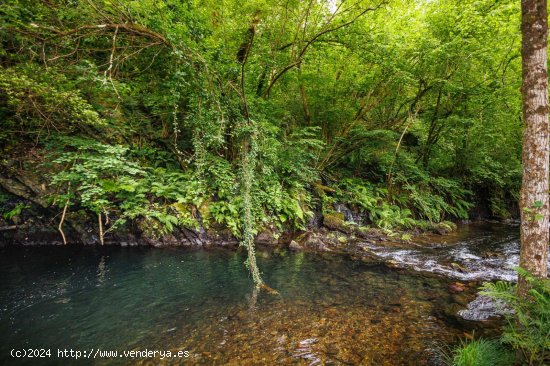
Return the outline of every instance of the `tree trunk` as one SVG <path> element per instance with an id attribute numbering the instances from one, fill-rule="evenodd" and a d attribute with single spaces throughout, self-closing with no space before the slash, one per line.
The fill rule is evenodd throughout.
<path id="1" fill-rule="evenodd" d="M 549 231 L 549 213 L 548 190 L 549 165 L 548 106 L 547 47 L 548 22 L 547 15 L 547 0 L 522 0 L 522 104 L 525 127 L 523 141 L 523 176 L 520 202 L 521 212 L 521 243 L 520 266 L 540 278 L 545 278 L 547 274 L 547 266 Z M 526 296 L 529 288 L 525 279 L 520 276 L 518 291 L 520 296 Z"/>

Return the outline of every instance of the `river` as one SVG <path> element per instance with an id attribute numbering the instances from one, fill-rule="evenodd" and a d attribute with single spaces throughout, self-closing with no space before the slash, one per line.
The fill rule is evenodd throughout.
<path id="1" fill-rule="evenodd" d="M 369 257 L 359 260 L 341 255 L 296 252 L 280 249 L 258 249 L 258 261 L 266 283 L 280 292 L 279 296 L 255 292 L 244 264 L 245 254 L 222 249 L 196 250 L 173 248 L 57 246 L 45 247 L 4 247 L 0 249 L 0 365 L 81 364 L 219 364 L 242 365 L 264 364 L 345 365 L 437 365 L 440 352 L 475 331 L 477 335 L 494 331 L 494 322 L 467 321 L 455 314 L 475 298 L 478 286 L 485 280 L 514 279 L 514 272 L 509 268 L 518 260 L 518 227 L 486 225 L 463 225 L 457 233 L 445 236 L 427 235 L 418 238 L 415 244 L 364 244 Z M 120 353 L 131 350 L 188 351 L 188 357 L 165 359 L 143 355 L 132 358 Z M 58 349 L 91 352 L 115 350 L 118 357 L 74 358 L 57 359 Z M 25 349 L 49 349 L 52 355 L 44 358 L 11 358 L 10 351 Z M 466 285 L 460 291 L 452 290 L 458 280 Z"/>

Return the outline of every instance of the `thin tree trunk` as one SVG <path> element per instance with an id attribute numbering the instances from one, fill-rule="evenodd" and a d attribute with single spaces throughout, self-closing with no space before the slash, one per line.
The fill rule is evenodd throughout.
<path id="1" fill-rule="evenodd" d="M 304 117 L 305 124 L 309 126 L 311 122 L 311 117 L 308 104 L 308 100 L 304 84 L 302 79 L 301 66 L 298 66 L 299 82 L 299 88 L 302 101 L 302 102 Z"/>
<path id="2" fill-rule="evenodd" d="M 101 213 L 98 213 L 99 232 L 99 237 L 101 245 L 104 245 L 104 234 L 103 229 L 102 218 Z"/>
<path id="3" fill-rule="evenodd" d="M 62 236 L 63 244 L 66 245 L 67 243 L 66 237 L 62 228 L 63 223 L 65 218 L 69 202 L 69 200 L 67 197 L 66 203 L 62 212 L 62 216 L 58 226 L 58 230 Z"/>
<path id="4" fill-rule="evenodd" d="M 522 81 L 523 117 L 525 124 L 523 143 L 523 176 L 520 202 L 521 212 L 521 241 L 520 266 L 540 278 L 545 278 L 547 274 L 547 267 L 549 232 L 549 211 L 548 188 L 549 167 L 548 102 L 547 49 L 547 35 L 548 31 L 547 0 L 522 0 Z M 525 279 L 520 276 L 518 290 L 518 295 L 526 297 L 529 287 Z"/>
<path id="5" fill-rule="evenodd" d="M 437 137 L 436 136 L 437 124 L 439 115 L 439 111 L 441 103 L 442 91 L 442 86 L 439 90 L 436 104 L 432 118 L 430 123 L 430 127 L 425 147 L 423 152 L 417 160 L 417 162 L 421 159 L 423 167 L 427 169 L 429 162 L 431 153 L 433 145 L 436 141 Z"/>
<path id="6" fill-rule="evenodd" d="M 62 226 L 64 222 L 69 203 L 69 197 L 71 184 L 69 181 L 67 191 L 67 199 L 64 207 L 62 212 L 62 216 L 60 222 L 58 226 L 58 230 L 61 234 L 64 245 L 68 244 L 67 243 L 66 237 L 64 232 L 62 228 Z"/>
<path id="7" fill-rule="evenodd" d="M 388 170 L 387 179 L 387 184 L 389 196 L 391 202 L 391 198 L 393 191 L 393 168 L 398 157 L 398 152 L 405 134 L 410 126 L 414 120 L 412 116 L 409 115 L 409 122 L 405 127 L 398 141 L 395 151 L 393 159 Z"/>

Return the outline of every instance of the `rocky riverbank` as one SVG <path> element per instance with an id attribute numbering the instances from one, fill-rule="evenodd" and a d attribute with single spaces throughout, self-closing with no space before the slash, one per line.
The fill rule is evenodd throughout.
<path id="1" fill-rule="evenodd" d="M 390 242 L 408 243 L 410 238 L 421 233 L 420 230 L 401 232 L 385 230 L 358 225 L 353 222 L 347 221 L 343 213 L 335 213 L 312 218 L 306 230 L 299 231 L 291 230 L 281 232 L 277 230 L 265 229 L 256 236 L 255 241 L 258 245 L 281 247 L 288 247 L 293 250 L 345 253 L 351 254 L 365 250 L 365 244 Z M 240 241 L 228 229 L 218 225 L 207 228 L 202 227 L 196 228 L 175 227 L 172 232 L 164 235 L 151 235 L 146 223 L 136 220 L 115 231 L 104 233 L 103 245 L 138 246 L 169 247 L 173 246 L 194 247 L 237 247 Z M 61 215 L 45 205 L 31 204 L 25 204 L 25 211 L 9 220 L 0 220 L 0 245 L 64 245 L 59 225 Z M 93 218 L 81 212 L 67 212 L 62 229 L 68 244 L 101 245 L 99 229 Z M 430 226 L 427 231 L 438 234 L 446 234 L 456 229 L 456 225 L 448 221 Z"/>

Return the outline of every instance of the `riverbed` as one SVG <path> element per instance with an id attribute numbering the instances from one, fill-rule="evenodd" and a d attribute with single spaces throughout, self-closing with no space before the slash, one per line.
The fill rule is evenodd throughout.
<path id="1" fill-rule="evenodd" d="M 457 313 L 476 297 L 477 288 L 484 280 L 513 279 L 513 262 L 517 260 L 519 229 L 502 225 L 469 225 L 461 227 L 457 233 L 445 236 L 422 236 L 412 245 L 403 244 L 387 245 L 365 244 L 370 254 L 368 259 L 359 259 L 344 255 L 309 253 L 269 248 L 258 248 L 258 261 L 266 283 L 281 294 L 272 295 L 254 290 L 250 277 L 244 265 L 244 253 L 221 249 L 197 250 L 170 248 L 62 246 L 42 247 L 5 247 L 0 249 L 0 365 L 37 364 L 191 364 L 270 365 L 279 364 L 330 365 L 437 365 L 443 350 L 474 332 L 478 335 L 495 331 L 495 323 L 463 320 Z M 59 349 L 93 352 L 111 350 L 120 352 L 116 357 L 57 358 Z M 119 356 L 122 352 L 132 350 L 183 351 L 187 357 L 163 358 L 144 355 L 135 357 Z M 12 349 L 49 349 L 53 355 L 43 358 L 11 358 Z M 464 285 L 457 290 L 456 281 Z"/>

